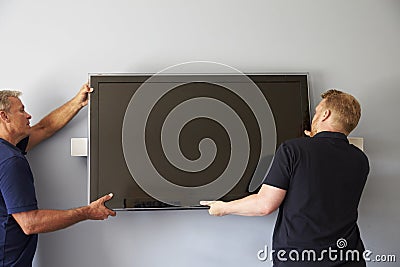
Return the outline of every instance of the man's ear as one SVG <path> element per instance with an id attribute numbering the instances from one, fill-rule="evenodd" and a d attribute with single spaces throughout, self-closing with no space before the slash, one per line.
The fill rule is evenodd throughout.
<path id="1" fill-rule="evenodd" d="M 324 121 L 330 117 L 331 115 L 331 110 L 329 109 L 328 109 L 324 110 L 324 111 L 321 118 L 322 120 L 323 121 Z"/>
<path id="2" fill-rule="evenodd" d="M 0 111 L 0 119 L 5 122 L 9 122 L 9 119 L 6 112 L 4 111 Z"/>

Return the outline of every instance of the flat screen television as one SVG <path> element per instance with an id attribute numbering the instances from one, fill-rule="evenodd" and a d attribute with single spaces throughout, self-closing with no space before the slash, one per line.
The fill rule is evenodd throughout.
<path id="1" fill-rule="evenodd" d="M 111 192 L 115 195 L 106 205 L 113 210 L 192 209 L 201 208 L 198 201 L 219 199 L 227 201 L 241 198 L 257 191 L 269 169 L 276 148 L 285 140 L 303 136 L 303 131 L 310 128 L 308 81 L 308 73 L 296 74 L 265 74 L 260 73 L 243 75 L 229 74 L 165 74 L 161 75 L 141 74 L 90 74 L 90 86 L 95 90 L 90 94 L 89 109 L 89 202 Z"/>

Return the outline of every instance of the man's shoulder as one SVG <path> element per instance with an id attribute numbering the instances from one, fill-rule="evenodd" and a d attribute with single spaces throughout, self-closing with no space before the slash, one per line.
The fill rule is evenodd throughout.
<path id="1" fill-rule="evenodd" d="M 312 143 L 312 138 L 308 137 L 299 137 L 297 138 L 289 139 L 284 141 L 282 144 L 284 146 L 290 147 L 295 146 L 301 146 L 309 144 L 311 141 Z"/>
<path id="2" fill-rule="evenodd" d="M 319 147 L 318 141 L 313 138 L 309 137 L 300 137 L 296 138 L 290 139 L 284 141 L 281 145 L 280 148 L 282 151 L 286 151 L 286 153 L 293 154 L 302 154 L 306 152 L 307 150 L 307 153 L 314 151 Z"/>
<path id="3" fill-rule="evenodd" d="M 11 156 L 15 154 L 16 154 L 15 151 L 6 144 L 2 142 L 0 142 L 0 158 L 2 159 L 6 157 Z"/>
<path id="4" fill-rule="evenodd" d="M 2 142 L 0 142 L 0 165 L 4 164 L 4 163 L 13 158 L 23 158 L 23 156 L 21 152 L 17 150 Z"/>

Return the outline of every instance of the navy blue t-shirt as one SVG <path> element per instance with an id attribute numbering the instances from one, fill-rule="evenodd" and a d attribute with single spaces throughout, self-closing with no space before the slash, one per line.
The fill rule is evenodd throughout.
<path id="1" fill-rule="evenodd" d="M 357 224 L 358 212 L 358 206 L 369 171 L 369 163 L 367 158 L 361 150 L 349 143 L 347 137 L 343 134 L 335 132 L 322 132 L 317 134 L 312 138 L 300 138 L 286 141 L 278 148 L 269 172 L 263 183 L 276 187 L 287 190 L 285 198 L 280 207 L 273 235 L 273 247 L 275 251 L 283 250 L 287 252 L 281 254 L 281 260 L 277 259 L 276 253 L 274 259 L 274 266 L 336 266 L 335 264 L 346 262 L 346 256 L 335 260 L 328 259 L 328 255 L 320 255 L 319 252 L 326 249 L 336 249 L 357 250 L 361 260 L 348 261 L 349 266 L 365 266 L 361 256 L 364 249 Z M 327 262 L 290 262 L 288 255 L 293 250 L 300 252 L 307 250 L 313 250 Z M 343 242 L 338 247 L 339 241 Z M 296 256 L 296 252 L 292 252 L 294 256 Z M 352 259 L 349 255 L 347 259 Z M 339 247 L 345 244 L 345 247 Z M 296 257 L 292 257 L 296 261 Z"/>
<path id="2" fill-rule="evenodd" d="M 15 146 L 0 138 L 0 267 L 7 266 L 31 266 L 36 249 L 37 243 L 37 234 L 25 235 L 18 223 L 17 223 L 11 214 L 34 210 L 38 209 L 34 185 L 33 176 L 29 164 L 24 155 L 28 141 L 28 137 Z"/>

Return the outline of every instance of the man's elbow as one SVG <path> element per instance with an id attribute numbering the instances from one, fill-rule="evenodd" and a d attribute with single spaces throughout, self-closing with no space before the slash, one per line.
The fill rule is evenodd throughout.
<path id="1" fill-rule="evenodd" d="M 260 216 L 265 216 L 270 214 L 272 213 L 277 209 L 273 209 L 269 207 L 265 207 L 267 208 L 263 208 L 260 212 Z"/>
<path id="2" fill-rule="evenodd" d="M 36 229 L 33 225 L 25 224 L 24 225 L 20 226 L 25 235 L 29 235 L 36 234 L 38 233 Z"/>
<path id="3" fill-rule="evenodd" d="M 258 205 L 260 207 L 259 211 L 262 216 L 268 215 L 272 213 L 278 209 L 282 203 L 284 199 L 286 194 L 286 190 L 267 185 L 264 184 L 261 188 L 257 195 Z"/>
<path id="4" fill-rule="evenodd" d="M 272 205 L 269 203 L 264 202 L 264 204 L 263 202 L 261 206 L 260 204 L 261 209 L 260 207 L 259 213 L 260 215 L 258 216 L 264 216 L 269 215 L 275 211 L 279 208 L 279 206 L 273 205 Z"/>
<path id="5" fill-rule="evenodd" d="M 30 235 L 39 233 L 39 227 L 38 223 L 36 223 L 34 218 L 36 215 L 36 211 L 27 211 L 29 212 L 25 212 L 14 214 L 13 215 L 13 216 L 15 220 L 18 224 L 22 231 L 25 235 Z"/>

